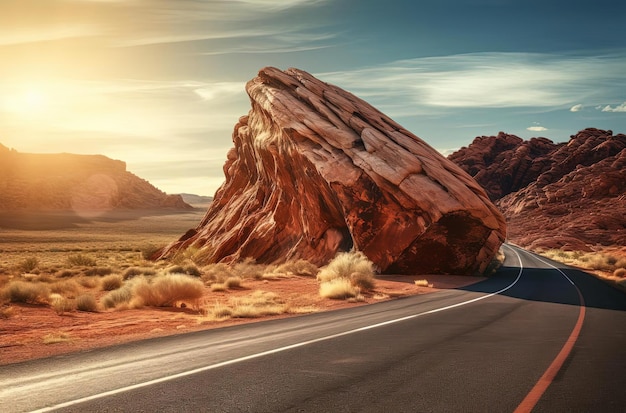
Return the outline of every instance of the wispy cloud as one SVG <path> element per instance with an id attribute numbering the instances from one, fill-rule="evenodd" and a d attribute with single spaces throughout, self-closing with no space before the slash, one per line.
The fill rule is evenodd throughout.
<path id="1" fill-rule="evenodd" d="M 389 64 L 346 72 L 335 72 L 318 74 L 322 79 L 346 88 L 374 103 L 378 102 L 393 111 L 392 102 L 386 96 L 392 96 L 396 100 L 412 103 L 414 113 L 427 108 L 502 108 L 523 107 L 550 108 L 568 106 L 577 101 L 583 101 L 614 93 L 615 80 L 626 81 L 626 72 L 622 71 L 626 64 L 626 55 L 590 57 L 518 53 L 477 53 L 396 61 Z"/>
<path id="2" fill-rule="evenodd" d="M 570 109 L 571 112 L 578 112 L 582 110 L 583 109 L 583 105 L 581 104 L 577 104 L 573 106 Z"/>
<path id="3" fill-rule="evenodd" d="M 611 105 L 606 105 L 606 106 L 602 108 L 602 112 L 626 112 L 626 102 L 623 103 L 614 107 L 609 106 Z"/>
<path id="4" fill-rule="evenodd" d="M 548 129 L 542 126 L 532 126 L 525 129 L 536 132 L 547 131 Z"/>

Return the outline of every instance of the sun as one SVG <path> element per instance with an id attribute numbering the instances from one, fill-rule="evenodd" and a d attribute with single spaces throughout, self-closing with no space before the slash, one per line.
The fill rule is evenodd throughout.
<path id="1" fill-rule="evenodd" d="M 5 97 L 2 103 L 2 108 L 8 112 L 24 116 L 29 116 L 38 115 L 45 112 L 48 100 L 46 94 L 41 89 L 33 87 L 29 87 L 18 91 Z"/>

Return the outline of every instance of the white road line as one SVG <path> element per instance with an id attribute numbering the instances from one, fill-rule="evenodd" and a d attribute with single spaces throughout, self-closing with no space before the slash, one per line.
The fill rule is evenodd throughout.
<path id="1" fill-rule="evenodd" d="M 98 399 L 169 381 L 226 366 L 262 357 L 324 341 L 330 340 L 352 334 L 385 326 L 412 319 L 419 317 L 444 311 L 466 305 L 498 295 L 512 288 L 519 280 L 523 271 L 522 263 L 519 254 L 513 249 L 509 247 L 516 255 L 520 264 L 520 269 L 516 278 L 510 285 L 496 292 L 466 301 L 459 303 L 411 315 L 350 330 L 344 332 L 318 338 L 238 358 L 210 365 L 148 381 L 120 388 L 73 400 L 32 411 L 31 413 L 49 412 L 55 410 Z"/>

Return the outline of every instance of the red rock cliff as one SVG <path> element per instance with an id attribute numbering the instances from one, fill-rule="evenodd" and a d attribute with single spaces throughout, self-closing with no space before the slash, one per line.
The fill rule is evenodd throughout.
<path id="1" fill-rule="evenodd" d="M 168 257 L 192 246 L 196 260 L 207 262 L 229 262 L 251 257 L 262 263 L 275 263 L 303 257 L 319 265 L 327 263 L 337 252 L 355 248 L 363 252 L 383 271 L 391 273 L 446 273 L 471 274 L 483 271 L 497 251 L 505 236 L 505 222 L 484 191 L 469 175 L 417 137 L 362 100 L 339 88 L 325 83 L 300 70 L 265 68 L 245 86 L 253 105 L 248 115 L 240 119 L 233 132 L 234 147 L 228 154 L 224 170 L 227 180 L 218 191 L 204 218 L 199 225 L 161 252 L 161 257 Z"/>
<path id="2" fill-rule="evenodd" d="M 533 248 L 560 248 L 576 250 L 586 250 L 597 244 L 607 246 L 626 246 L 626 135 L 599 129 L 589 128 L 572 135 L 567 143 L 556 143 L 544 138 L 534 138 L 527 142 L 515 136 L 501 133 L 497 136 L 477 137 L 469 147 L 463 148 L 451 155 L 451 159 L 471 174 L 485 188 L 505 215 L 509 224 L 509 239 L 523 246 Z"/>

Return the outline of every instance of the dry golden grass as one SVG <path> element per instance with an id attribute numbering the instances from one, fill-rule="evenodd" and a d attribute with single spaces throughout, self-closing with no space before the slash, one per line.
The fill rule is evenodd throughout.
<path id="1" fill-rule="evenodd" d="M 347 278 L 335 278 L 327 281 L 322 281 L 320 285 L 319 293 L 321 297 L 333 299 L 346 299 L 358 296 L 360 292 L 360 290 L 352 284 L 352 282 Z"/>
<path id="2" fill-rule="evenodd" d="M 0 297 L 3 297 L 7 301 L 15 303 L 41 304 L 45 304 L 48 302 L 48 298 L 51 292 L 48 285 L 40 282 L 33 282 L 21 281 L 12 281 L 0 291 Z"/>
<path id="3" fill-rule="evenodd" d="M 414 280 L 414 284 L 417 286 L 423 287 L 427 287 L 432 288 L 433 286 L 433 284 L 429 283 L 428 280 L 424 279 L 419 279 L 421 280 Z"/>
<path id="4" fill-rule="evenodd" d="M 626 258 L 620 257 L 610 253 L 552 250 L 547 250 L 543 251 L 539 251 L 540 254 L 556 261 L 575 266 L 591 271 L 595 271 L 595 274 L 605 280 L 623 289 L 626 289 L 626 280 L 621 279 L 626 275 Z"/>
<path id="5" fill-rule="evenodd" d="M 204 308 L 204 315 L 198 322 L 224 321 L 233 318 L 256 318 L 275 315 L 286 314 L 303 314 L 318 311 L 318 308 L 314 306 L 292 306 L 280 298 L 276 293 L 260 290 L 256 290 L 247 296 L 232 297 L 225 303 L 216 302 L 214 305 Z"/>
<path id="6" fill-rule="evenodd" d="M 76 299 L 76 308 L 78 311 L 91 312 L 98 312 L 98 304 L 94 295 L 89 293 L 79 295 Z"/>
<path id="7" fill-rule="evenodd" d="M 54 293 L 49 297 L 51 307 L 59 316 L 67 312 L 75 311 L 76 307 L 76 300 L 66 298 L 58 294 Z"/>
<path id="8" fill-rule="evenodd" d="M 262 275 L 262 279 L 270 279 L 288 278 L 298 276 L 314 277 L 319 273 L 319 268 L 315 265 L 306 260 L 299 259 L 299 260 L 284 263 L 276 267 L 272 266 L 267 268 Z"/>
<path id="9" fill-rule="evenodd" d="M 111 291 L 120 288 L 123 284 L 123 279 L 122 275 L 116 274 L 112 274 L 102 278 L 101 283 L 101 287 L 103 291 Z"/>
<path id="10" fill-rule="evenodd" d="M 185 274 L 168 274 L 155 277 L 150 281 L 145 278 L 137 280 L 137 282 L 133 283 L 132 290 L 134 300 L 133 305 L 138 306 L 169 307 L 174 306 L 178 303 L 184 302 L 195 308 L 199 308 L 199 301 L 202 297 L 204 293 L 204 285 L 201 280 Z"/>
<path id="11" fill-rule="evenodd" d="M 81 286 L 76 280 L 72 279 L 65 279 L 50 284 L 50 291 L 53 293 L 59 294 L 66 297 L 74 298 L 81 290 Z"/>
<path id="12" fill-rule="evenodd" d="M 320 296 L 327 298 L 340 299 L 344 299 L 359 296 L 361 289 L 368 290 L 373 289 L 375 285 L 374 274 L 374 265 L 362 252 L 356 251 L 339 253 L 329 264 L 321 269 L 317 275 L 317 278 L 320 283 Z"/>

